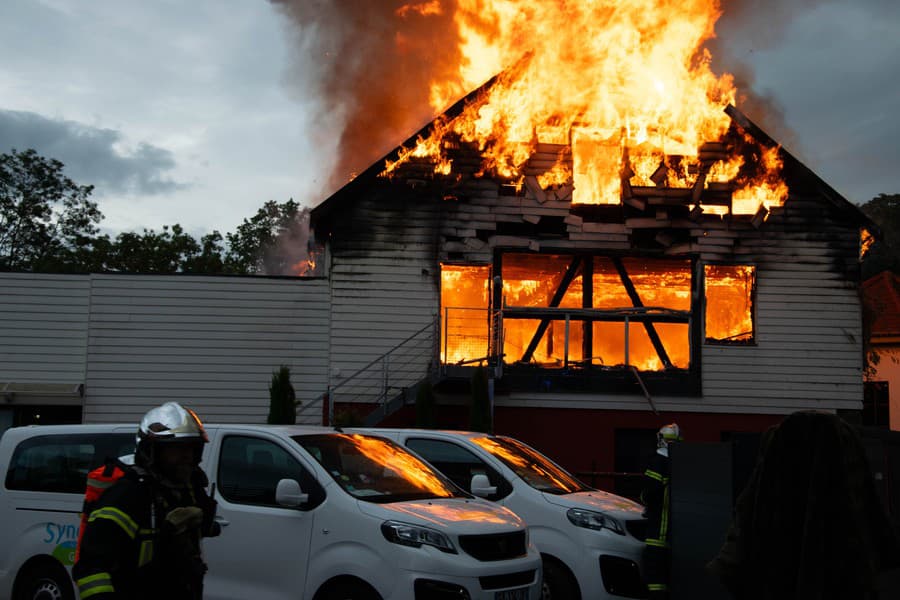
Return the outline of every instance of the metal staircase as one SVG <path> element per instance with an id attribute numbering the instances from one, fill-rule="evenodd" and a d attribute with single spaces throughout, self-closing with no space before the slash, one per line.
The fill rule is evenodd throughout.
<path id="1" fill-rule="evenodd" d="M 435 319 L 362 368 L 329 388 L 329 423 L 334 423 L 334 407 L 336 403 L 355 403 L 376 404 L 377 408 L 365 417 L 364 426 L 374 426 L 407 404 L 414 402 L 419 386 L 425 383 L 435 383 L 439 377 L 439 320 Z"/>

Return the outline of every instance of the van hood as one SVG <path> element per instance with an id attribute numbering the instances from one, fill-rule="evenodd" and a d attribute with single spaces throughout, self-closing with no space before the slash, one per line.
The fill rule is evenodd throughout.
<path id="1" fill-rule="evenodd" d="M 474 499 L 448 498 L 379 504 L 362 501 L 357 502 L 362 513 L 373 517 L 386 520 L 394 520 L 450 532 L 456 535 L 485 534 L 507 532 L 526 528 L 524 522 L 513 512 L 501 506 L 485 501 Z"/>
<path id="2" fill-rule="evenodd" d="M 550 503 L 567 508 L 579 508 L 598 511 L 625 520 L 638 518 L 642 516 L 644 508 L 638 503 L 626 498 L 600 490 L 593 490 L 563 495 L 556 495 L 543 493 L 544 498 Z"/>

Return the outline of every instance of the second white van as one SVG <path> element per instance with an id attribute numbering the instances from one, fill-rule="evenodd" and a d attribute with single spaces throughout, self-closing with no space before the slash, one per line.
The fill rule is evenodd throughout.
<path id="1" fill-rule="evenodd" d="M 642 560 L 646 523 L 641 505 L 623 497 L 588 487 L 542 453 L 514 438 L 474 432 L 404 429 L 373 428 L 358 430 L 391 438 L 420 455 L 457 484 L 473 494 L 489 499 L 512 510 L 525 520 L 544 562 L 543 598 L 557 600 L 643 598 L 648 593 L 642 577 Z"/>

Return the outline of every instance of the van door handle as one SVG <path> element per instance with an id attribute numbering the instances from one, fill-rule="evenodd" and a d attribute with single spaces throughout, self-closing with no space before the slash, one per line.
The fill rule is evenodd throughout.
<path id="1" fill-rule="evenodd" d="M 222 527 L 227 527 L 230 523 L 228 520 L 223 517 L 219 516 L 216 516 L 214 520 Z"/>

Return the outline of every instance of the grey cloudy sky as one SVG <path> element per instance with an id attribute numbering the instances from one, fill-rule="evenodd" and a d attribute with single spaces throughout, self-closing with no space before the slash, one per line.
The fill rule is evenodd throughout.
<path id="1" fill-rule="evenodd" d="M 316 72 L 316 45 L 330 35 L 313 18 L 307 23 L 283 10 L 290 0 L 150 0 L 2 0 L 0 12 L 0 152 L 31 147 L 66 164 L 67 173 L 80 183 L 96 185 L 94 196 L 106 218 L 103 226 L 113 232 L 180 223 L 196 234 L 215 229 L 230 231 L 268 200 L 284 201 L 290 198 L 312 207 L 333 191 L 330 169 L 341 133 L 339 109 L 322 105 L 322 74 Z M 719 30 L 716 66 L 728 67 L 765 102 L 747 106 L 749 115 L 851 201 L 864 202 L 880 193 L 900 193 L 900 3 L 896 0 L 722 0 L 726 11 Z M 397 131 L 397 144 L 412 131 Z M 376 149 L 370 160 L 377 159 L 384 148 Z"/>

